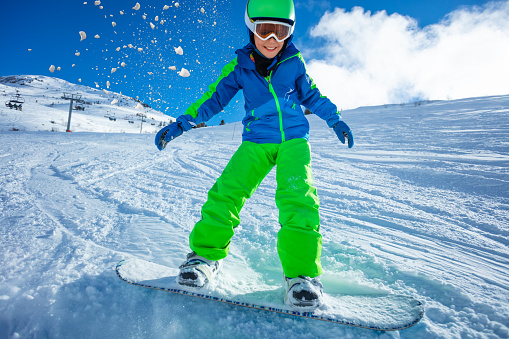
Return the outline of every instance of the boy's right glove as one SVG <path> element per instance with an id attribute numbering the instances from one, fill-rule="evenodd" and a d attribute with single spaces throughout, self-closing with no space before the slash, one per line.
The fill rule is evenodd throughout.
<path id="1" fill-rule="evenodd" d="M 160 151 L 164 149 L 166 147 L 167 143 L 171 141 L 175 138 L 179 136 L 183 133 L 183 130 L 181 126 L 181 123 L 177 122 L 175 122 L 161 129 L 156 135 L 155 140 L 155 144 Z"/>
<path id="2" fill-rule="evenodd" d="M 175 122 L 165 127 L 159 131 L 156 135 L 155 140 L 155 144 L 159 150 L 163 150 L 166 147 L 167 143 L 179 136 L 184 132 L 186 132 L 196 126 L 194 118 L 189 115 L 184 114 L 178 117 Z"/>
<path id="3" fill-rule="evenodd" d="M 348 148 L 352 148 L 354 144 L 354 141 L 353 134 L 349 126 L 343 121 L 339 121 L 333 128 L 339 139 L 344 145 L 345 143 L 345 138 L 347 138 L 348 142 Z"/>

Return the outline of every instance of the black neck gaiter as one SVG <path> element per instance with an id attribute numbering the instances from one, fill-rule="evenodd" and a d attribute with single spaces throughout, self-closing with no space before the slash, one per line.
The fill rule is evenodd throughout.
<path id="1" fill-rule="evenodd" d="M 261 55 L 260 54 L 256 49 L 253 53 L 253 55 L 255 62 L 255 67 L 257 72 L 263 77 L 267 77 L 269 73 L 268 67 L 273 63 L 274 59 L 275 58 L 269 59 Z"/>

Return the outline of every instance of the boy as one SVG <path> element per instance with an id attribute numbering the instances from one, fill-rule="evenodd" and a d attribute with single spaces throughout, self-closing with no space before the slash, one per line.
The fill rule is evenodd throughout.
<path id="1" fill-rule="evenodd" d="M 279 213 L 280 230 L 277 237 L 277 247 L 284 273 L 284 282 L 286 290 L 285 303 L 292 306 L 310 309 L 318 307 L 323 304 L 322 287 L 319 277 L 322 272 L 320 261 L 322 240 L 319 230 L 319 201 L 312 183 L 311 160 L 309 142 L 309 125 L 300 105 L 308 108 L 333 128 L 342 143 L 348 138 L 348 147 L 352 148 L 354 141 L 350 128 L 342 121 L 336 106 L 319 92 L 312 80 L 307 74 L 302 56 L 292 42 L 295 19 L 293 0 L 249 0 L 246 7 L 245 22 L 249 29 L 250 43 L 243 48 L 236 51 L 237 57 L 223 68 L 221 76 L 197 102 L 193 104 L 172 124 L 162 129 L 156 136 L 155 143 L 161 151 L 167 143 L 199 123 L 207 121 L 224 108 L 239 90 L 243 89 L 246 113 L 243 122 L 243 141 L 223 172 L 209 192 L 207 201 L 202 208 L 202 218 L 194 227 L 190 237 L 190 247 L 192 251 L 180 268 L 178 280 L 180 284 L 202 288 L 220 269 L 222 259 L 227 256 L 234 228 L 240 224 L 239 214 L 242 207 L 273 167 L 277 167 L 277 189 L 275 198 Z"/>

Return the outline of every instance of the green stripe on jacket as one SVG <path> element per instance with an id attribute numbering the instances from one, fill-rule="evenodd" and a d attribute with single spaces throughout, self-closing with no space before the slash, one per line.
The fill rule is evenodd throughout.
<path id="1" fill-rule="evenodd" d="M 203 104 L 205 102 L 211 98 L 216 91 L 218 84 L 232 72 L 233 72 L 235 67 L 238 63 L 236 58 L 235 58 L 223 68 L 221 76 L 217 80 L 217 81 L 213 83 L 209 86 L 209 90 L 197 101 L 188 107 L 184 114 L 190 115 L 196 119 L 198 114 L 198 110 Z"/>

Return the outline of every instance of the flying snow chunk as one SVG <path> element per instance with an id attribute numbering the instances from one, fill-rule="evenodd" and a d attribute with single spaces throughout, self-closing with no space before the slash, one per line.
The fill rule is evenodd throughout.
<path id="1" fill-rule="evenodd" d="M 80 56 L 80 52 L 76 52 L 75 54 L 76 56 Z"/>
<path id="2" fill-rule="evenodd" d="M 115 27 L 117 25 L 116 22 L 112 22 L 112 26 Z"/>
<path id="3" fill-rule="evenodd" d="M 33 49 L 28 49 L 29 52 L 33 51 L 31 50 Z"/>
<path id="4" fill-rule="evenodd" d="M 117 99 L 113 99 L 113 102 L 112 100 L 111 105 L 114 105 L 118 103 L 118 100 Z"/>
<path id="5" fill-rule="evenodd" d="M 58 66 L 57 71 L 61 71 L 61 67 L 59 67 Z"/>
<path id="6" fill-rule="evenodd" d="M 112 74 L 116 72 L 117 70 L 117 68 L 112 68 L 111 71 Z"/>
<path id="7" fill-rule="evenodd" d="M 124 12 L 122 11 L 120 11 L 120 15 L 124 15 Z"/>
<path id="8" fill-rule="evenodd" d="M 175 71 L 176 70 L 176 66 L 169 66 L 168 69 L 171 70 Z"/>
<path id="9" fill-rule="evenodd" d="M 181 55 L 183 55 L 183 50 L 181 46 L 175 48 L 174 49 L 176 53 L 176 54 Z"/>
<path id="10" fill-rule="evenodd" d="M 141 52 L 143 51 L 143 47 L 142 49 L 141 47 L 137 49 L 140 53 Z"/>
<path id="11" fill-rule="evenodd" d="M 177 1 L 175 4 L 175 7 L 179 7 L 179 3 Z"/>
<path id="12" fill-rule="evenodd" d="M 150 27 L 153 29 L 155 29 L 155 25 L 151 22 L 150 23 Z"/>
<path id="13" fill-rule="evenodd" d="M 82 80 L 81 77 L 80 79 L 79 77 L 78 82 L 80 82 L 81 84 Z"/>
<path id="14" fill-rule="evenodd" d="M 184 77 L 188 77 L 190 76 L 190 72 L 187 69 L 183 68 L 182 68 L 180 72 L 177 72 L 179 76 Z"/>
<path id="15" fill-rule="evenodd" d="M 86 33 L 83 31 L 81 31 L 79 32 L 81 39 L 80 41 L 82 41 L 86 39 Z"/>
<path id="16" fill-rule="evenodd" d="M 51 65 L 49 69 L 49 70 L 52 74 L 55 70 L 55 66 L 53 65 Z"/>
<path id="17" fill-rule="evenodd" d="M 101 37 L 99 35 L 95 35 L 94 38 L 99 39 Z"/>
<path id="18" fill-rule="evenodd" d="M 205 11 L 205 9 L 203 7 L 200 9 L 201 13 L 204 13 Z"/>
<path id="19" fill-rule="evenodd" d="M 165 5 L 163 8 L 163 10 L 166 10 L 170 8 L 168 5 Z"/>
<path id="20" fill-rule="evenodd" d="M 139 102 L 135 108 L 137 110 L 144 111 L 144 108 L 142 104 L 140 103 Z"/>
<path id="21" fill-rule="evenodd" d="M 140 5 L 139 3 L 135 3 L 137 4 L 132 8 L 135 10 L 139 10 L 141 6 Z"/>
<path id="22" fill-rule="evenodd" d="M 121 65 L 122 67 L 126 67 L 126 63 L 124 62 L 122 62 Z"/>
<path id="23" fill-rule="evenodd" d="M 106 83 L 108 90 L 110 87 L 110 81 L 106 81 L 108 82 Z M 106 94 L 108 94 L 107 90 L 106 92 L 105 90 Z"/>
<path id="24" fill-rule="evenodd" d="M 101 3 L 101 1 L 95 1 L 94 5 L 95 3 L 95 6 L 99 6 Z"/>

